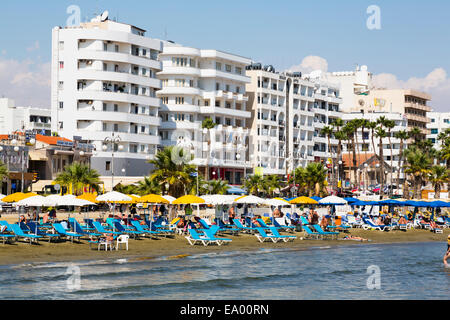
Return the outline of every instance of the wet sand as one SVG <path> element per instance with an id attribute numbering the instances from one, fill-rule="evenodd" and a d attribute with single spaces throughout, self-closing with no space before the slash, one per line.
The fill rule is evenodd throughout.
<path id="1" fill-rule="evenodd" d="M 363 242 L 351 240 L 300 240 L 307 235 L 303 232 L 296 232 L 297 239 L 293 242 L 286 243 L 282 242 L 276 243 L 270 242 L 260 243 L 254 235 L 242 234 L 237 236 L 227 235 L 222 235 L 233 240 L 230 244 L 221 246 L 211 245 L 207 247 L 200 245 L 191 246 L 184 236 L 177 235 L 173 238 L 166 238 L 162 237 L 158 239 L 142 238 L 136 240 L 131 238 L 129 242 L 129 251 L 123 250 L 115 251 L 98 251 L 95 245 L 90 249 L 87 239 L 82 239 L 79 243 L 67 241 L 53 243 L 43 240 L 31 245 L 27 242 L 16 242 L 12 244 L 0 244 L 0 265 L 27 263 L 60 262 L 73 262 L 86 260 L 107 259 L 152 259 L 163 256 L 171 258 L 177 258 L 192 254 L 228 251 L 240 251 L 257 250 L 263 248 L 292 248 L 300 249 L 315 246 L 363 245 L 382 243 L 394 243 L 425 242 L 434 241 L 443 243 L 443 250 L 446 250 L 446 242 L 450 229 L 444 229 L 443 234 L 436 234 L 427 230 L 391 231 L 387 232 L 375 231 L 354 228 L 350 230 L 350 234 L 372 240 L 368 242 Z M 17 222 L 17 216 L 7 217 L 3 216 L 2 219 L 13 223 Z M 345 233 L 341 233 L 340 238 L 344 237 Z M 59 214 L 58 218 L 64 218 Z"/>

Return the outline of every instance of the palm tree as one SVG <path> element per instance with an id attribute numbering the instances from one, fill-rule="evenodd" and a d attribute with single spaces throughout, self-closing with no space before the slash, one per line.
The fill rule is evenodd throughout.
<path id="1" fill-rule="evenodd" d="M 149 177 L 144 177 L 144 180 L 139 181 L 137 187 L 137 193 L 142 196 L 144 195 L 153 194 L 161 194 L 161 187 L 157 182 L 156 184 L 156 180 L 153 180 Z"/>
<path id="2" fill-rule="evenodd" d="M 327 175 L 328 171 L 326 167 L 324 167 L 322 163 L 316 162 L 310 162 L 306 167 L 304 171 L 304 179 L 306 180 L 309 196 L 313 196 L 314 195 L 319 196 L 323 196 L 326 192 L 326 185 Z"/>
<path id="3" fill-rule="evenodd" d="M 125 194 L 138 194 L 138 186 L 133 184 L 129 185 L 123 185 L 119 183 L 112 189 L 115 191 Z"/>
<path id="4" fill-rule="evenodd" d="M 102 181 L 99 179 L 100 175 L 95 169 L 92 169 L 87 165 L 82 164 L 78 162 L 74 162 L 74 163 L 65 167 L 63 171 L 56 177 L 55 182 L 59 184 L 68 188 L 72 185 L 73 193 L 79 195 L 82 191 L 83 187 L 92 187 L 98 191 L 99 185 Z"/>
<path id="5" fill-rule="evenodd" d="M 172 155 L 175 151 L 182 159 L 184 156 L 184 149 L 174 146 L 170 146 L 158 152 L 155 159 L 148 161 L 155 166 L 155 169 L 150 177 L 151 182 L 157 185 L 164 191 L 175 197 L 179 197 L 188 193 L 188 186 L 194 178 L 190 175 L 197 171 L 196 170 L 195 166 L 187 164 L 181 161 L 176 164 L 172 159 Z"/>
<path id="6" fill-rule="evenodd" d="M 218 194 L 222 195 L 226 194 L 228 189 L 230 188 L 228 184 L 228 181 L 220 179 L 216 180 L 209 181 L 210 190 L 211 194 Z"/>
<path id="7" fill-rule="evenodd" d="M 6 165 L 1 161 L 0 162 L 0 181 L 3 181 L 4 178 L 8 176 L 9 173 Z"/>
<path id="8" fill-rule="evenodd" d="M 338 146 L 337 150 L 338 156 L 338 162 L 341 161 L 342 161 L 342 141 L 347 139 L 348 138 L 347 133 L 346 133 L 343 131 L 336 131 L 334 134 L 335 139 L 339 140 L 338 141 Z M 338 174 L 337 172 L 338 178 L 341 178 L 341 165 L 338 165 Z"/>
<path id="9" fill-rule="evenodd" d="M 367 126 L 371 131 L 371 136 L 372 148 L 375 155 L 377 155 L 374 139 L 375 135 L 375 130 L 378 124 L 375 122 L 369 121 Z"/>
<path id="10" fill-rule="evenodd" d="M 274 193 L 276 189 L 280 189 L 281 180 L 280 176 L 276 175 L 268 175 L 263 178 L 263 188 L 266 194 L 272 198 L 274 197 Z"/>
<path id="11" fill-rule="evenodd" d="M 394 134 L 394 137 L 400 140 L 399 160 L 398 166 L 397 179 L 397 189 L 398 191 L 400 180 L 400 174 L 403 167 L 403 162 L 402 164 L 404 149 L 404 144 L 407 139 L 409 139 L 409 135 L 407 131 L 406 130 L 402 130 L 397 132 Z M 403 190 L 403 196 L 405 196 L 405 190 Z M 406 181 L 406 177 L 404 177 L 405 179 Z"/>
<path id="12" fill-rule="evenodd" d="M 333 128 L 329 126 L 326 126 L 320 130 L 321 134 L 326 136 L 327 138 L 328 150 L 328 158 L 332 159 L 331 152 L 331 137 L 333 134 Z M 334 167 L 335 165 L 333 161 L 332 161 L 331 165 L 332 169 L 332 176 L 334 176 Z"/>
<path id="13" fill-rule="evenodd" d="M 215 128 L 216 124 L 211 118 L 207 118 L 203 120 L 202 125 L 202 129 L 205 130 L 209 131 L 211 129 Z M 207 159 L 205 169 L 205 179 L 208 180 L 209 180 L 209 156 L 211 149 L 210 151 L 211 144 L 210 137 L 208 134 L 208 142 Z"/>
<path id="14" fill-rule="evenodd" d="M 440 199 L 440 194 L 442 187 L 449 179 L 449 172 L 446 167 L 438 165 L 431 167 L 431 172 L 429 175 L 429 180 L 430 182 L 433 186 L 435 193 L 434 198 L 436 199 Z"/>
<path id="15" fill-rule="evenodd" d="M 413 145 L 419 146 L 418 145 L 419 143 L 422 139 L 422 134 L 421 130 L 417 127 L 413 127 L 409 132 L 409 136 L 414 139 L 414 141 Z"/>
<path id="16" fill-rule="evenodd" d="M 416 147 L 413 146 L 406 150 L 406 156 L 407 164 L 405 172 L 411 175 L 413 179 L 412 183 L 414 188 L 414 197 L 420 199 L 421 197 L 421 188 L 423 183 L 431 172 L 431 159 L 424 153 Z"/>
<path id="17" fill-rule="evenodd" d="M 259 175 L 252 175 L 248 176 L 244 183 L 244 186 L 249 194 L 258 196 L 261 190 L 263 190 L 263 177 Z"/>
<path id="18" fill-rule="evenodd" d="M 347 133 L 348 142 L 347 145 L 347 149 L 350 144 L 351 144 L 352 154 L 352 163 L 354 179 L 353 182 L 356 187 L 358 186 L 357 175 L 357 160 L 356 155 L 355 134 L 355 128 L 357 124 L 355 122 L 349 121 L 351 122 L 347 122 L 345 126 L 343 127 L 343 131 Z"/>
<path id="19" fill-rule="evenodd" d="M 386 132 L 381 126 L 376 128 L 375 136 L 379 138 L 379 151 L 380 171 L 380 193 L 381 199 L 384 195 L 384 173 L 385 175 L 384 168 L 384 164 L 383 143 L 383 138 L 386 137 Z"/>

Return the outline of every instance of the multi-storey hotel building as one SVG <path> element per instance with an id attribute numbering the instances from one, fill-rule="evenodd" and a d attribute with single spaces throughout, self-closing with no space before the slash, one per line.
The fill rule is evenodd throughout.
<path id="1" fill-rule="evenodd" d="M 246 94 L 246 85 L 250 80 L 245 74 L 245 68 L 251 61 L 247 58 L 215 50 L 206 50 L 187 47 L 165 41 L 163 52 L 159 55 L 162 63 L 162 71 L 157 74 L 162 83 L 162 90 L 158 91 L 157 95 L 162 101 L 162 107 L 160 111 L 161 124 L 159 135 L 163 146 L 182 144 L 191 149 L 194 156 L 193 163 L 199 167 L 199 172 L 205 175 L 207 179 L 225 179 L 231 184 L 240 184 L 246 173 L 246 169 L 251 167 L 246 156 L 246 148 L 249 141 L 248 137 L 247 122 L 250 118 L 250 113 L 246 109 L 248 98 Z M 211 129 L 202 128 L 202 123 L 208 117 L 215 123 L 215 127 Z"/>
<path id="2" fill-rule="evenodd" d="M 51 97 L 52 131 L 64 137 L 80 139 L 95 145 L 96 150 L 91 160 L 92 167 L 99 171 L 101 175 L 132 176 L 147 175 L 151 168 L 147 161 L 154 156 L 160 143 L 158 132 L 160 100 L 155 93 L 161 88 L 160 81 L 155 76 L 161 69 L 161 63 L 158 59 L 158 55 L 162 50 L 162 41 L 145 37 L 145 31 L 134 26 L 97 17 L 88 23 L 84 23 L 77 27 L 54 28 L 52 34 L 52 93 Z M 106 143 L 105 138 L 113 138 L 118 143 Z"/>

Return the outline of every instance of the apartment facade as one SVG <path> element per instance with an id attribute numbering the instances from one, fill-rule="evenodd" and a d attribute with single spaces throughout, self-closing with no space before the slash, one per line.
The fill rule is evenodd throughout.
<path id="1" fill-rule="evenodd" d="M 428 123 L 427 128 L 429 130 L 429 134 L 427 135 L 427 139 L 431 141 L 436 149 L 440 150 L 442 143 L 438 139 L 439 134 L 450 128 L 450 112 L 429 112 L 428 117 L 430 118 L 430 122 Z"/>
<path id="2" fill-rule="evenodd" d="M 64 137 L 79 139 L 83 142 L 93 144 L 96 150 L 91 160 L 92 167 L 102 175 L 129 176 L 147 176 L 151 168 L 147 161 L 155 156 L 160 140 L 157 129 L 161 123 L 158 115 L 161 103 L 155 92 L 161 88 L 160 80 L 155 77 L 162 67 L 157 55 L 162 51 L 162 41 L 145 37 L 145 31 L 134 26 L 98 17 L 77 27 L 54 28 L 52 32 L 52 90 L 51 103 L 52 131 Z M 113 139 L 116 143 L 109 143 L 104 139 Z"/>
<path id="3" fill-rule="evenodd" d="M 250 63 L 250 59 L 221 51 L 192 48 L 169 42 L 165 42 L 160 58 L 162 65 L 162 71 L 157 74 L 162 84 L 162 89 L 156 93 L 163 103 L 160 112 L 161 124 L 159 131 L 162 146 L 181 145 L 190 148 L 195 160 L 191 162 L 198 166 L 200 173 L 205 175 L 207 179 L 215 179 L 220 178 L 226 180 L 231 184 L 241 184 L 246 172 L 250 167 L 246 154 L 249 132 L 246 126 L 251 114 L 247 110 L 246 84 L 250 81 L 245 74 L 245 67 Z M 213 129 L 202 128 L 202 122 L 209 117 L 216 125 Z"/>
<path id="4" fill-rule="evenodd" d="M 310 78 L 304 77 L 299 73 L 277 73 L 271 65 L 263 67 L 259 64 L 252 64 L 247 69 L 247 74 L 251 79 L 251 83 L 247 85 L 247 91 L 249 95 L 249 109 L 252 113 L 252 118 L 249 126 L 253 143 L 250 147 L 250 154 L 253 155 L 252 162 L 253 167 L 261 167 L 263 174 L 269 174 L 288 175 L 294 168 L 304 167 L 311 161 L 328 163 L 330 159 L 336 159 L 337 141 L 333 138 L 329 140 L 320 132 L 324 127 L 331 124 L 337 118 L 341 117 L 340 106 L 342 102 L 338 85 L 326 82 L 317 77 Z"/>
<path id="5" fill-rule="evenodd" d="M 42 108 L 21 107 L 15 106 L 15 101 L 7 98 L 0 98 L 0 134 L 11 134 L 18 131 L 26 131 L 46 135 L 51 135 L 51 110 Z"/>

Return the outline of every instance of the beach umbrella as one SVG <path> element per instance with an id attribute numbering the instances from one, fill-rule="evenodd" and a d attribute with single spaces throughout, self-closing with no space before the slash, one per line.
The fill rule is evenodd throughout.
<path id="1" fill-rule="evenodd" d="M 63 196 L 56 194 L 54 195 L 46 196 L 43 204 L 43 206 L 48 207 L 55 207 L 60 205 L 60 204 L 63 200 Z"/>
<path id="2" fill-rule="evenodd" d="M 335 196 L 329 196 L 317 201 L 320 203 L 318 204 L 327 205 L 345 205 L 348 203 L 345 199 Z"/>
<path id="3" fill-rule="evenodd" d="M 165 195 L 161 197 L 163 197 L 163 198 L 169 201 L 169 203 L 171 203 L 176 200 L 176 198 L 169 195 Z"/>
<path id="4" fill-rule="evenodd" d="M 199 197 L 192 195 L 185 195 L 173 201 L 172 204 L 201 204 L 205 203 L 205 200 Z"/>
<path id="5" fill-rule="evenodd" d="M 5 196 L 6 198 L 6 195 L 0 194 L 0 203 Z"/>
<path id="6" fill-rule="evenodd" d="M 202 198 L 205 202 L 205 204 L 214 205 L 230 205 L 234 203 L 234 200 L 238 198 L 240 196 L 232 195 L 204 195 L 199 198 Z"/>
<path id="7" fill-rule="evenodd" d="M 321 200 L 323 198 L 316 196 L 312 196 L 311 199 L 313 199 L 317 201 Z"/>
<path id="8" fill-rule="evenodd" d="M 115 191 L 110 191 L 112 192 L 109 192 L 97 197 L 96 200 L 100 202 L 118 203 L 119 202 L 132 201 L 132 198 L 129 196 L 119 192 Z"/>
<path id="9" fill-rule="evenodd" d="M 91 193 L 85 193 L 81 195 L 76 198 L 89 201 L 93 203 L 97 203 L 98 201 L 95 199 L 99 196 L 97 194 Z"/>
<path id="10" fill-rule="evenodd" d="M 19 192 L 12 194 L 1 199 L 3 202 L 8 203 L 18 202 L 19 201 L 30 197 L 37 196 L 37 194 L 33 193 L 26 193 Z"/>
<path id="11" fill-rule="evenodd" d="M 251 195 L 246 196 L 240 197 L 235 199 L 234 202 L 240 204 L 264 204 L 265 200 L 259 197 Z"/>
<path id="12" fill-rule="evenodd" d="M 45 200 L 45 197 L 38 195 L 37 196 L 29 197 L 24 199 L 17 202 L 16 201 L 16 205 L 20 206 L 37 207 L 42 207 Z"/>
<path id="13" fill-rule="evenodd" d="M 277 207 L 280 206 L 289 206 L 292 204 L 287 201 L 282 199 L 273 198 L 275 199 L 268 199 L 264 201 L 264 205 Z"/>
<path id="14" fill-rule="evenodd" d="M 168 204 L 171 202 L 159 195 L 153 194 L 148 194 L 150 195 L 143 196 L 140 198 L 138 200 L 139 203 L 144 203 L 161 204 Z"/>
<path id="15" fill-rule="evenodd" d="M 318 201 L 315 200 L 309 197 L 302 196 L 300 197 L 295 198 L 292 200 L 288 202 L 291 204 L 318 204 Z"/>

